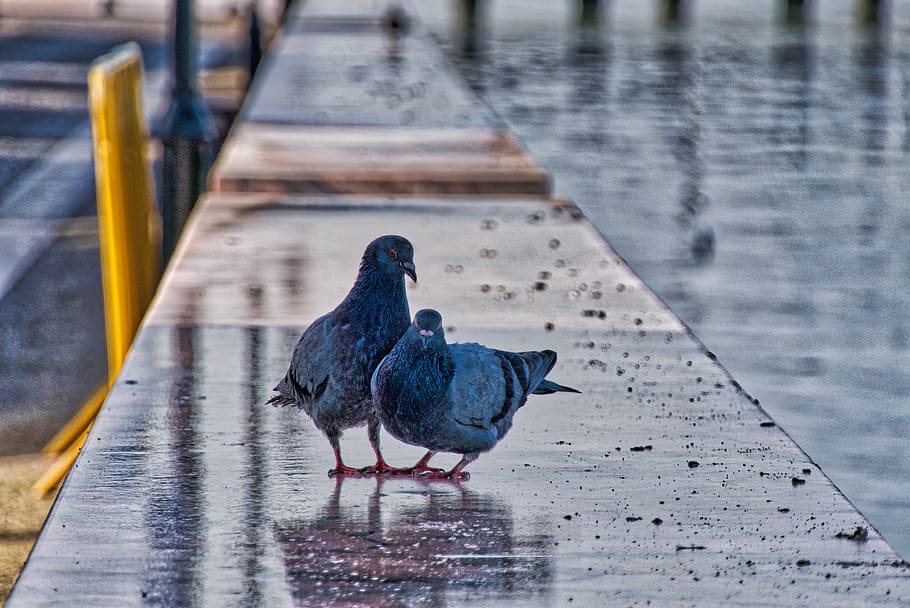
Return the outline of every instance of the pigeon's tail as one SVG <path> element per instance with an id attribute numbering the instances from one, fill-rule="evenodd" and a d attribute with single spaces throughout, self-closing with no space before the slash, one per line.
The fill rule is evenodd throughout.
<path id="1" fill-rule="evenodd" d="M 581 393 L 576 389 L 561 385 L 545 378 L 556 364 L 557 356 L 553 350 L 544 350 L 519 353 L 528 367 L 529 375 L 527 387 L 530 394 L 544 395 L 559 392 L 566 392 Z"/>
<path id="2" fill-rule="evenodd" d="M 514 353 L 503 351 L 497 351 L 503 362 L 504 366 L 508 365 L 519 381 L 522 393 L 522 405 L 524 397 L 530 394 L 538 394 L 543 395 L 558 392 L 581 392 L 573 388 L 563 386 L 544 378 L 553 369 L 557 360 L 557 354 L 551 350 L 543 350 Z"/>
<path id="3" fill-rule="evenodd" d="M 557 392 L 581 393 L 581 391 L 571 387 L 561 385 L 545 379 L 532 391 L 532 394 L 542 395 L 551 394 Z"/>
<path id="4" fill-rule="evenodd" d="M 544 380 L 545 376 L 550 372 L 555 365 L 557 360 L 557 354 L 551 350 L 543 350 L 520 353 L 520 355 L 527 367 L 528 372 L 527 385 L 524 387 L 527 394 L 533 393 Z"/>
<path id="5" fill-rule="evenodd" d="M 276 407 L 284 407 L 293 405 L 295 406 L 297 405 L 296 400 L 283 394 L 279 393 L 271 397 L 266 403 L 268 405 L 272 405 Z"/>

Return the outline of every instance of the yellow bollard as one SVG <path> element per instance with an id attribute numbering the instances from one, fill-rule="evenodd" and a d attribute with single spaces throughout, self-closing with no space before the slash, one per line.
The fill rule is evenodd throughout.
<path id="1" fill-rule="evenodd" d="M 91 423 L 88 424 L 90 425 L 81 432 L 76 441 L 70 444 L 68 448 L 57 457 L 51 465 L 34 484 L 32 488 L 35 495 L 40 498 L 44 496 L 58 486 L 69 470 L 72 466 L 81 450 L 90 429 Z"/>
<path id="2" fill-rule="evenodd" d="M 52 466 L 32 487 L 36 494 L 44 495 L 58 485 L 72 465 L 104 400 L 118 373 L 156 289 L 160 272 L 161 231 L 147 150 L 148 134 L 142 109 L 142 70 L 140 49 L 136 43 L 127 43 L 96 59 L 88 75 L 90 113 L 92 121 L 100 248 L 108 358 L 108 380 L 86 402 L 72 420 L 64 426 L 45 448 L 45 452 L 61 454 Z"/>
<path id="3" fill-rule="evenodd" d="M 109 386 L 113 384 L 156 288 L 160 270 L 160 219 L 155 201 L 147 150 L 148 135 L 141 107 L 142 71 L 140 50 L 136 43 L 128 43 L 117 48 L 94 63 L 88 75 L 90 107 L 93 131 L 100 246 L 108 352 Z"/>

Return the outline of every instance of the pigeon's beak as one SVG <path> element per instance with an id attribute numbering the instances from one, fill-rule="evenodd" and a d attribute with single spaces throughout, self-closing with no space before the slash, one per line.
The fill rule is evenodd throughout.
<path id="1" fill-rule="evenodd" d="M 435 332 L 428 330 L 422 329 L 419 331 L 422 341 L 423 347 L 426 348 L 433 337 Z"/>
<path id="2" fill-rule="evenodd" d="M 406 274 L 417 284 L 417 277 L 415 265 L 411 262 L 401 262 L 400 265 Z"/>

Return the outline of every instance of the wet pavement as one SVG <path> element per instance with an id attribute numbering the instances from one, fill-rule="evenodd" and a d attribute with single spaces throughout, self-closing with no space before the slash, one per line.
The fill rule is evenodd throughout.
<path id="1" fill-rule="evenodd" d="M 392 195 L 472 194 L 503 195 L 546 195 L 550 193 L 550 175 L 523 147 L 510 131 L 502 129 L 420 128 L 293 126 L 246 122 L 237 126 L 231 139 L 222 150 L 210 180 L 210 190 L 233 192 L 275 192 L 325 194 L 385 193 Z M 349 160 L 353 155 L 359 158 L 357 173 L 350 172 Z"/>
<path id="2" fill-rule="evenodd" d="M 910 596 L 909 571 L 872 528 L 862 542 L 837 537 L 868 525 L 797 446 L 768 418 L 626 267 L 571 205 L 543 200 L 388 200 L 212 195 L 197 212 L 184 247 L 11 597 L 10 607 L 39 604 L 96 605 L 242 603 L 249 605 L 545 605 L 622 603 L 659 605 L 744 603 L 842 605 L 906 602 Z M 353 279 L 362 243 L 393 230 L 413 240 L 421 282 L 408 290 L 412 309 L 433 305 L 445 311 L 449 338 L 518 350 L 551 346 L 561 354 L 552 378 L 583 390 L 583 395 L 533 396 L 502 443 L 471 466 L 472 479 L 459 485 L 403 479 L 330 479 L 326 474 L 333 461 L 328 444 L 302 413 L 264 405 L 303 326 L 339 300 Z M 373 456 L 362 429 L 349 430 L 343 448 L 351 463 L 366 465 Z M 407 465 L 422 452 L 383 436 L 389 461 Z"/>
<path id="3" fill-rule="evenodd" d="M 614 252 L 576 206 L 562 199 L 469 197 L 301 196 L 220 193 L 207 195 L 197 207 L 145 323 L 8 603 L 11 608 L 36 605 L 479 606 L 622 605 L 903 605 L 910 601 L 910 569 L 820 470 Z M 531 397 L 503 442 L 470 466 L 471 479 L 460 484 L 423 482 L 416 479 L 328 478 L 332 451 L 305 414 L 264 406 L 303 328 L 342 299 L 354 279 L 363 245 L 382 233 L 401 233 L 413 241 L 420 283 L 407 288 L 411 308 L 434 307 L 443 312 L 448 338 L 515 350 L 554 348 L 561 357 L 550 378 L 584 392 Z M 351 429 L 343 442 L 347 461 L 365 466 L 374 459 L 363 430 Z M 410 464 L 423 452 L 383 436 L 383 451 L 393 465 Z M 440 465 L 453 465 L 457 456 L 439 456 Z"/>
<path id="4" fill-rule="evenodd" d="M 320 193 L 549 195 L 549 173 L 529 155 L 523 146 L 479 98 L 473 95 L 423 27 L 411 23 L 408 18 L 390 19 L 384 2 L 342 3 L 316 2 L 304 4 L 290 13 L 288 23 L 262 63 L 234 133 L 216 163 L 210 181 L 212 189 L 226 191 Z M 352 171 L 350 160 L 357 157 L 356 171 Z"/>
<path id="5" fill-rule="evenodd" d="M 251 87 L 249 103 L 245 105 L 241 118 L 248 121 L 303 125 L 385 126 L 433 128 L 493 128 L 502 123 L 485 103 L 468 89 L 460 76 L 451 70 L 448 60 L 423 27 L 389 33 L 376 23 L 357 20 L 339 22 L 292 18 L 260 67 L 262 74 Z"/>
<path id="6" fill-rule="evenodd" d="M 554 192 L 572 197 L 634 269 L 719 358 L 904 556 L 910 556 L 910 401 L 910 297 L 907 240 L 908 152 L 910 148 L 910 3 L 888 2 L 889 25 L 881 30 L 855 27 L 853 0 L 813 2 L 813 24 L 807 28 L 782 28 L 776 23 L 773 2 L 696 1 L 688 28 L 662 29 L 656 21 L 657 2 L 606 2 L 602 29 L 579 30 L 570 3 L 516 0 L 489 2 L 485 27 L 477 38 L 464 38 L 453 27 L 449 0 L 426 0 L 415 5 L 473 85 L 554 177 Z"/>

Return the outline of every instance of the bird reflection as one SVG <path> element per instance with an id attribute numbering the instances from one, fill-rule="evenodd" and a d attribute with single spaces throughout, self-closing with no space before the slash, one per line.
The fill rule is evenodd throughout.
<path id="1" fill-rule="evenodd" d="M 682 176 L 679 195 L 679 210 L 675 216 L 676 223 L 683 229 L 689 232 L 687 256 L 697 265 L 705 264 L 713 258 L 716 239 L 714 229 L 703 220 L 704 213 L 710 202 L 704 190 L 704 170 L 703 146 L 701 65 L 687 36 L 668 36 L 657 49 L 657 56 L 664 69 L 664 77 L 659 86 L 658 94 L 669 99 L 671 104 L 679 109 L 679 127 L 672 131 L 667 141 L 680 167 Z"/>
<path id="2" fill-rule="evenodd" d="M 865 151 L 864 160 L 869 165 L 881 165 L 885 162 L 882 153 L 885 149 L 888 135 L 889 114 L 888 107 L 889 43 L 886 33 L 880 30 L 874 30 L 865 33 L 855 51 L 854 63 L 856 68 L 856 82 L 860 83 L 864 98 L 864 106 L 861 116 L 865 139 L 863 147 Z"/>
<path id="3" fill-rule="evenodd" d="M 772 145 L 779 149 L 780 160 L 787 162 L 783 167 L 802 171 L 807 168 L 812 140 L 810 113 L 812 105 L 813 82 L 816 66 L 815 49 L 811 34 L 803 28 L 798 30 L 783 32 L 770 50 L 772 74 L 782 91 L 773 105 L 774 116 L 773 125 L 766 131 L 766 136 Z"/>
<path id="4" fill-rule="evenodd" d="M 196 394 L 198 378 L 197 359 L 197 326 L 180 324 L 173 331 L 173 357 L 177 364 L 168 409 L 167 463 L 163 468 L 170 474 L 158 476 L 160 483 L 151 485 L 145 522 L 148 533 L 150 563 L 144 583 L 143 605 L 194 605 L 200 602 L 200 562 L 204 553 L 204 528 L 202 484 L 205 477 L 203 460 L 199 448 L 199 426 L 200 407 Z"/>
<path id="5" fill-rule="evenodd" d="M 333 603 L 354 606 L 446 605 L 446 595 L 470 591 L 473 598 L 528 597 L 548 595 L 553 577 L 552 559 L 548 552 L 553 540 L 548 533 L 515 536 L 511 507 L 497 498 L 467 491 L 457 484 L 424 483 L 410 480 L 378 480 L 366 507 L 341 505 L 341 491 L 345 480 L 339 477 L 328 501 L 315 517 L 276 523 L 273 531 L 283 554 L 287 580 L 296 606 L 325 606 Z"/>

